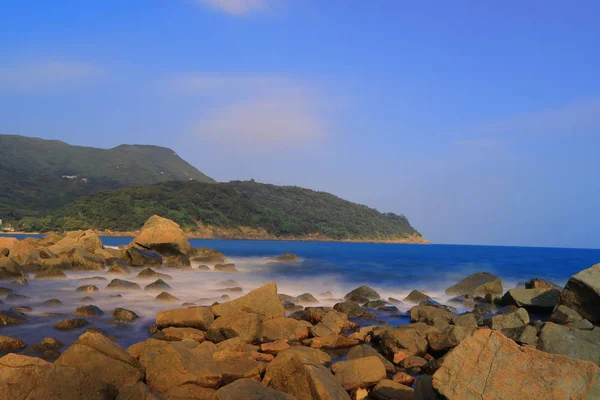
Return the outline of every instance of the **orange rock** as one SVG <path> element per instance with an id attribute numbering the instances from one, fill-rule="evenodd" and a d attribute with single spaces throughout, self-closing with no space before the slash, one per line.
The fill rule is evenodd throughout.
<path id="1" fill-rule="evenodd" d="M 392 380 L 396 382 L 404 385 L 411 386 L 416 382 L 415 378 L 408 374 L 404 372 L 397 372 L 392 378 Z"/>
<path id="2" fill-rule="evenodd" d="M 529 347 L 522 347 L 498 332 L 482 329 L 463 341 L 453 350 L 444 357 L 440 367 L 433 377 L 433 386 L 440 394 L 450 399 L 484 399 L 488 400 L 499 399 L 584 399 L 600 398 L 600 384 L 598 376 L 600 369 L 596 364 L 560 355 L 549 354 Z"/>
<path id="3" fill-rule="evenodd" d="M 395 353 L 394 352 L 393 362 L 394 364 L 398 364 L 399 363 L 403 360 L 413 355 L 412 353 L 408 351 L 401 350 Z"/>
<path id="4" fill-rule="evenodd" d="M 287 349 L 291 347 L 289 345 L 287 340 L 281 339 L 276 340 L 276 341 L 268 343 L 264 343 L 260 345 L 261 351 L 268 354 L 275 354 L 279 353 L 279 352 Z"/>

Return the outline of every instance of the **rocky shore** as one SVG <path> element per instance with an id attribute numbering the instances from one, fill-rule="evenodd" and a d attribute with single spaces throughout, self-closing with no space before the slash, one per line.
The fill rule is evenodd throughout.
<path id="1" fill-rule="evenodd" d="M 89 230 L 22 240 L 0 237 L 0 330 L 31 323 L 32 306 L 18 305 L 26 299 L 20 292 L 30 281 L 49 280 L 60 282 L 70 273 L 93 271 L 97 276 L 87 278 L 74 290 L 85 302 L 73 306 L 72 314 L 47 316 L 61 319 L 52 328 L 57 332 L 76 332 L 79 338 L 66 345 L 52 335 L 36 343 L 27 343 L 19 337 L 0 336 L 0 398 L 13 399 L 165 399 L 172 400 L 195 399 L 375 399 L 600 399 L 600 263 L 573 275 L 564 288 L 534 277 L 516 288 L 506 289 L 498 277 L 483 271 L 469 276 L 445 290 L 454 299 L 446 304 L 437 303 L 426 294 L 415 290 L 403 299 L 384 298 L 372 288 L 363 285 L 343 295 L 332 307 L 320 306 L 321 299 L 335 299 L 334 293 L 280 294 L 275 281 L 246 292 L 232 280 L 223 282 L 220 301 L 205 306 L 182 302 L 171 292 L 171 274 L 180 273 L 220 272 L 234 275 L 238 269 L 216 250 L 192 248 L 184 231 L 174 222 L 156 216 L 150 218 L 128 247 L 120 249 L 104 248 L 97 234 Z M 122 349 L 109 334 L 89 323 L 105 312 L 92 301 L 99 294 L 111 295 L 117 306 L 122 293 L 143 290 L 151 300 L 174 305 L 158 312 L 147 330 L 147 339 Z M 124 328 L 138 319 L 142 310 L 118 307 L 111 312 L 113 323 Z M 380 323 L 379 314 L 400 314 L 398 307 L 409 305 L 409 323 L 395 326 Z M 270 263 L 294 263 L 299 260 L 292 253 L 271 258 Z M 43 307 L 63 304 L 64 299 L 56 298 L 45 300 Z M 457 308 L 470 310 L 460 313 Z"/>

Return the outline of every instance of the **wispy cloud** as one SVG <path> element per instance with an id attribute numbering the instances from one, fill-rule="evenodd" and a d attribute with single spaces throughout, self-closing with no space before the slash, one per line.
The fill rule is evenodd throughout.
<path id="1" fill-rule="evenodd" d="M 78 62 L 69 62 L 53 60 L 1 67 L 0 68 L 0 91 L 20 92 L 31 93 L 43 93 L 51 91 L 68 89 L 95 80 L 101 76 L 103 71 L 100 67 L 91 64 Z"/>
<path id="2" fill-rule="evenodd" d="M 202 5 L 207 6 L 234 16 L 245 16 L 257 12 L 264 12 L 271 9 L 271 0 L 195 0 L 195 3 Z"/>
<path id="3" fill-rule="evenodd" d="M 208 75 L 197 74 L 177 77 L 171 81 L 171 86 L 177 93 L 194 94 L 209 102 L 210 106 L 201 110 L 192 128 L 193 135 L 199 139 L 237 150 L 260 152 L 276 152 L 298 150 L 327 137 L 328 123 L 324 116 L 324 110 L 327 106 L 327 98 L 316 85 L 301 81 L 274 75 L 248 76 Z"/>

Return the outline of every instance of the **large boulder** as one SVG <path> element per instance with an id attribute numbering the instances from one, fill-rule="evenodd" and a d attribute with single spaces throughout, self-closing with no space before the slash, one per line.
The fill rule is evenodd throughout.
<path id="1" fill-rule="evenodd" d="M 360 303 L 364 303 L 373 300 L 378 300 L 382 297 L 373 289 L 367 286 L 363 285 L 363 286 L 357 288 L 353 290 L 345 295 L 344 300 L 351 301 L 355 301 Z"/>
<path id="2" fill-rule="evenodd" d="M 430 351 L 441 352 L 446 351 L 457 346 L 458 344 L 473 332 L 473 328 L 465 328 L 461 326 L 452 326 L 450 329 L 442 331 L 432 331 L 427 333 L 427 339 Z"/>
<path id="3" fill-rule="evenodd" d="M 102 334 L 93 332 L 86 332 L 79 337 L 77 341 L 63 352 L 60 357 L 56 360 L 55 364 L 68 366 L 76 368 L 90 375 L 95 376 L 107 383 L 115 386 L 119 391 L 132 386 L 143 379 L 144 375 L 144 370 L 139 361 L 123 350 L 115 343 Z"/>
<path id="4" fill-rule="evenodd" d="M 263 322 L 262 341 L 274 341 L 278 339 L 283 339 L 291 342 L 300 341 L 307 338 L 309 333 L 308 327 L 311 325 L 304 321 L 300 321 L 290 318 L 274 318 Z"/>
<path id="5" fill-rule="evenodd" d="M 403 300 L 404 302 L 411 303 L 416 303 L 416 304 L 432 300 L 429 296 L 417 290 L 412 290 Z"/>
<path id="6" fill-rule="evenodd" d="M 7 257 L 0 257 L 0 279 L 14 279 L 27 278 L 28 274 L 24 270 L 18 263 Z"/>
<path id="7" fill-rule="evenodd" d="M 199 329 L 206 331 L 214 321 L 214 316 L 209 307 L 201 306 L 197 307 L 181 308 L 159 311 L 156 318 L 156 324 L 159 328 L 172 327 L 183 327 Z"/>
<path id="8" fill-rule="evenodd" d="M 386 377 L 386 370 L 384 365 L 380 358 L 375 356 L 366 357 L 334 363 L 332 370 L 336 377 L 341 383 L 345 390 L 353 390 L 359 388 L 367 388 L 373 386 Z"/>
<path id="9" fill-rule="evenodd" d="M 422 400 L 422 399 L 415 396 L 414 391 L 410 386 L 407 386 L 388 379 L 383 379 L 373 388 L 369 395 L 369 399 L 378 400 L 415 400 L 415 398 Z"/>
<path id="10" fill-rule="evenodd" d="M 294 352 L 290 349 L 278 354 L 276 358 L 268 366 L 263 381 L 264 384 L 272 388 L 289 394 L 300 400 L 350 400 L 349 396 L 340 383 L 331 373 L 328 369 L 311 357 L 304 357 Z"/>
<path id="11" fill-rule="evenodd" d="M 40 250 L 27 241 L 21 240 L 16 242 L 10 250 L 9 257 L 14 261 L 21 265 L 35 264 L 39 264 L 41 258 Z"/>
<path id="12" fill-rule="evenodd" d="M 559 399 L 591 399 L 600 397 L 600 382 L 598 378 L 599 367 L 595 364 L 559 355 L 553 355 L 536 350 L 528 346 L 522 347 L 498 332 L 483 329 L 478 331 L 471 337 L 466 339 L 443 359 L 440 367 L 433 377 L 433 386 L 444 397 L 450 399 Z"/>
<path id="13" fill-rule="evenodd" d="M 348 315 L 344 313 L 334 310 L 332 310 L 326 313 L 318 324 L 309 328 L 313 336 L 321 337 L 340 334 L 345 325 L 348 323 Z"/>
<path id="14" fill-rule="evenodd" d="M 163 261 L 162 257 L 157 253 L 153 251 L 146 250 L 135 248 L 128 248 L 125 254 L 125 260 L 127 264 L 134 267 L 149 266 L 158 266 L 162 265 Z"/>
<path id="15" fill-rule="evenodd" d="M 215 400 L 237 400 L 241 399 L 248 400 L 292 400 L 296 399 L 295 397 L 277 390 L 268 387 L 257 381 L 249 379 L 241 379 L 221 388 L 217 391 Z"/>
<path id="16" fill-rule="evenodd" d="M 536 349 L 553 354 L 560 354 L 574 358 L 593 362 L 600 365 L 600 343 L 593 338 L 578 330 L 569 328 L 549 322 L 542 327 Z"/>
<path id="17" fill-rule="evenodd" d="M 103 249 L 103 245 L 101 240 L 94 231 L 90 230 L 83 231 L 75 231 L 69 232 L 61 239 L 53 245 L 49 246 L 49 250 L 56 254 L 62 254 L 77 248 L 82 248 L 93 254 L 98 250 Z"/>
<path id="18" fill-rule="evenodd" d="M 576 274 L 571 277 L 559 297 L 558 304 L 563 305 L 579 313 L 583 318 L 587 319 L 596 325 L 600 324 L 600 307 L 597 305 L 600 304 L 600 264 L 595 265 Z"/>
<path id="19" fill-rule="evenodd" d="M 467 277 L 446 290 L 446 294 L 451 295 L 462 295 L 466 294 L 473 295 L 487 295 L 485 294 L 499 295 L 503 295 L 503 286 L 500 278 L 490 273 L 484 272 L 478 272 Z"/>
<path id="20" fill-rule="evenodd" d="M 483 320 L 483 325 L 493 330 L 500 330 L 510 328 L 515 328 L 523 326 L 529 324 L 530 320 L 529 315 L 524 308 L 520 308 L 513 312 L 506 314 L 499 314 Z"/>
<path id="21" fill-rule="evenodd" d="M 96 376 L 89 375 L 80 370 L 67 366 L 50 363 L 39 358 L 30 357 L 14 354 L 10 354 L 0 358 L 0 398 L 14 400 L 53 400 L 57 399 L 66 400 L 109 400 L 114 398 L 116 392 L 110 388 Z"/>
<path id="22" fill-rule="evenodd" d="M 536 288 L 531 289 L 512 289 L 507 291 L 502 298 L 502 303 L 506 305 L 513 305 L 527 309 L 529 311 L 550 313 L 556 306 L 560 293 L 559 289 Z"/>
<path id="23" fill-rule="evenodd" d="M 119 392 L 119 394 L 115 400 L 162 400 L 162 397 L 160 397 L 153 391 L 149 388 L 142 382 L 139 382 L 134 385 L 130 387 Z"/>
<path id="24" fill-rule="evenodd" d="M 188 255 L 191 251 L 191 245 L 184 232 L 178 224 L 171 220 L 155 215 L 148 219 L 142 228 L 140 233 L 134 239 L 131 246 L 147 250 L 153 250 L 161 254 L 168 255 Z"/>
<path id="25" fill-rule="evenodd" d="M 236 337 L 238 337 L 248 343 L 259 343 L 263 336 L 263 325 L 264 317 L 258 314 L 242 312 L 231 314 L 215 319 L 208 329 L 206 338 L 214 342 L 219 342 Z"/>
<path id="26" fill-rule="evenodd" d="M 252 291 L 247 294 L 232 301 L 212 306 L 212 311 L 216 317 L 226 316 L 242 312 L 252 313 L 262 315 L 268 319 L 272 318 L 285 317 L 285 310 L 277 294 L 277 288 L 276 283 L 272 282 Z"/>
<path id="27" fill-rule="evenodd" d="M 422 356 L 426 354 L 428 349 L 428 342 L 426 338 L 426 332 L 420 332 L 419 330 L 408 327 L 389 329 L 385 330 L 379 337 L 379 346 L 385 356 L 389 359 L 394 359 L 394 356 L 399 352 L 407 357 L 415 355 Z"/>
<path id="28" fill-rule="evenodd" d="M 210 388 L 217 388 L 222 379 L 221 372 L 211 356 L 194 351 L 184 342 L 173 342 L 149 339 L 144 342 L 139 355 L 139 361 L 145 368 L 145 379 L 147 386 L 160 393 L 165 393 L 173 388 L 187 384 L 194 384 L 201 387 Z"/>
<path id="29" fill-rule="evenodd" d="M 228 350 L 214 352 L 213 358 L 219 368 L 224 383 L 229 384 L 239 379 L 252 379 L 257 381 L 261 381 L 261 365 L 250 353 Z"/>
<path id="30" fill-rule="evenodd" d="M 366 344 L 362 344 L 352 348 L 346 355 L 346 360 L 354 360 L 362 358 L 370 357 L 374 356 L 379 358 L 382 362 L 387 372 L 395 372 L 395 368 L 394 365 L 376 350 L 373 347 Z"/>

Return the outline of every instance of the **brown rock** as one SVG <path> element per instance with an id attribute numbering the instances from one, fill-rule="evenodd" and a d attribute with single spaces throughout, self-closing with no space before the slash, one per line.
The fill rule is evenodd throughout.
<path id="1" fill-rule="evenodd" d="M 98 292 L 99 290 L 96 286 L 92 285 L 85 285 L 77 288 L 76 289 L 77 292 L 84 292 L 89 293 Z"/>
<path id="2" fill-rule="evenodd" d="M 151 280 L 161 279 L 164 281 L 168 280 L 172 280 L 172 277 L 170 275 L 156 272 L 150 268 L 146 268 L 140 272 L 137 276 L 138 279 Z"/>
<path id="3" fill-rule="evenodd" d="M 0 336 L 0 353 L 7 353 L 16 351 L 25 348 L 26 346 L 23 340 L 10 337 L 6 336 Z"/>
<path id="4" fill-rule="evenodd" d="M 137 382 L 136 384 L 130 387 L 120 391 L 118 396 L 117 396 L 116 400 L 162 400 L 162 397 L 160 397 L 153 391 L 149 388 L 142 382 Z M 168 399 L 173 400 L 173 397 Z"/>
<path id="5" fill-rule="evenodd" d="M 158 295 L 157 295 L 155 299 L 159 301 L 166 302 L 177 302 L 181 300 L 167 292 L 162 292 Z"/>
<path id="6" fill-rule="evenodd" d="M 295 397 L 277 390 L 268 387 L 256 381 L 249 379 L 240 379 L 229 385 L 222 387 L 217 392 L 215 400 L 237 400 L 241 399 L 246 400 L 292 400 L 296 399 Z"/>
<path id="7" fill-rule="evenodd" d="M 289 318 L 276 318 L 264 321 L 263 325 L 262 338 L 263 341 L 273 341 L 279 339 L 284 339 L 292 342 L 295 341 L 300 341 L 307 338 L 309 333 L 308 327 L 310 324 L 304 321 L 300 321 Z"/>
<path id="8" fill-rule="evenodd" d="M 216 319 L 214 321 L 207 330 L 207 338 L 215 343 L 236 337 L 239 337 L 248 343 L 257 343 L 261 341 L 263 329 L 263 321 L 264 317 L 261 315 L 243 312 L 233 314 L 229 314 Z"/>
<path id="9" fill-rule="evenodd" d="M 282 351 L 289 349 L 290 347 L 287 340 L 281 339 L 277 339 L 276 341 L 268 343 L 264 343 L 260 345 L 261 351 L 268 354 L 276 354 Z"/>
<path id="10" fill-rule="evenodd" d="M 372 386 L 386 377 L 386 369 L 380 358 L 373 356 L 335 363 L 332 367 L 332 371 L 343 386 L 345 390 L 352 390 L 360 387 L 367 388 Z"/>
<path id="11" fill-rule="evenodd" d="M 158 312 L 156 319 L 156 324 L 159 328 L 172 327 L 193 328 L 206 331 L 215 319 L 210 307 L 201 307 L 177 308 Z"/>
<path id="12" fill-rule="evenodd" d="M 393 364 L 388 360 L 384 357 L 372 347 L 366 344 L 362 344 L 354 347 L 349 351 L 346 357 L 347 360 L 353 360 L 372 356 L 376 356 L 381 360 L 385 367 L 386 371 L 395 372 L 395 368 Z"/>
<path id="13" fill-rule="evenodd" d="M 383 379 L 374 387 L 370 394 L 370 398 L 377 400 L 416 400 L 415 394 L 412 388 L 388 379 Z"/>
<path id="14" fill-rule="evenodd" d="M 159 339 L 170 341 L 177 341 L 190 340 L 198 342 L 203 342 L 205 339 L 205 333 L 200 330 L 192 328 L 168 327 L 161 331 L 162 335 Z"/>
<path id="15" fill-rule="evenodd" d="M 599 367 L 592 363 L 573 359 L 565 356 L 548 354 L 534 349 L 528 346 L 521 347 L 500 333 L 484 329 L 478 331 L 471 337 L 465 340 L 444 358 L 441 366 L 433 377 L 433 386 L 439 393 L 448 398 L 475 399 L 537 399 L 598 398 L 600 394 L 600 383 L 598 379 Z"/>
<path id="16" fill-rule="evenodd" d="M 146 250 L 153 250 L 161 254 L 170 255 L 188 255 L 191 251 L 191 246 L 184 232 L 178 224 L 171 220 L 155 215 L 147 220 L 140 232 L 132 242 L 132 246 Z"/>
<path id="17" fill-rule="evenodd" d="M 65 279 L 67 278 L 66 274 L 62 271 L 58 269 L 47 269 L 39 272 L 35 274 L 35 278 L 38 279 Z"/>
<path id="18" fill-rule="evenodd" d="M 171 389 L 164 394 L 164 397 L 168 400 L 215 400 L 217 391 L 213 389 L 200 387 L 194 384 L 183 384 L 185 385 L 178 386 Z"/>
<path id="19" fill-rule="evenodd" d="M 380 336 L 380 347 L 384 355 L 393 359 L 396 353 L 401 352 L 411 355 L 417 355 L 421 356 L 427 353 L 428 343 L 423 334 L 414 329 L 388 329 Z"/>
<path id="20" fill-rule="evenodd" d="M 281 317 L 285 317 L 285 311 L 283 306 L 277 295 L 277 288 L 276 283 L 272 282 L 252 291 L 245 295 L 239 298 L 229 302 L 212 306 L 212 310 L 215 316 L 219 317 L 234 314 L 241 311 L 251 313 L 263 315 L 268 319 Z"/>
<path id="21" fill-rule="evenodd" d="M 330 355 L 320 350 L 302 346 L 294 346 L 280 353 L 286 353 L 283 357 L 287 357 L 293 355 L 297 356 L 306 361 L 309 360 L 324 366 L 329 366 L 331 363 L 331 359 Z"/>
<path id="22" fill-rule="evenodd" d="M 83 327 L 89 324 L 87 320 L 79 318 L 70 318 L 61 321 L 54 325 L 54 328 L 60 330 L 69 330 L 78 329 Z"/>
<path id="23" fill-rule="evenodd" d="M 235 352 L 226 350 L 212 354 L 215 361 L 221 372 L 224 383 L 229 384 L 239 379 L 250 379 L 261 382 L 261 370 L 260 363 L 255 360 L 250 354 L 243 352 Z"/>
<path id="24" fill-rule="evenodd" d="M 416 381 L 416 379 L 410 375 L 404 372 L 398 372 L 393 375 L 392 380 L 398 383 L 408 386 L 412 386 Z"/>

